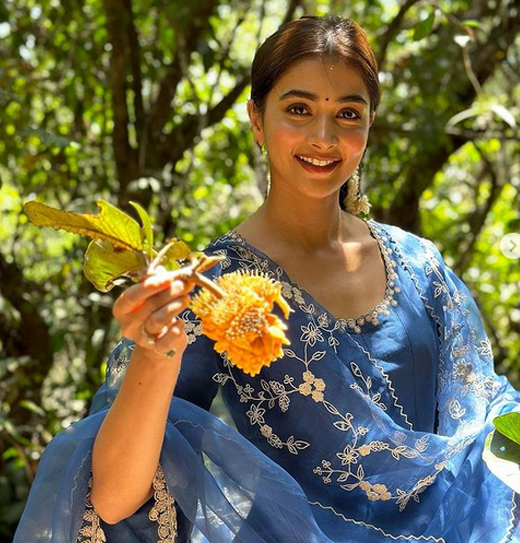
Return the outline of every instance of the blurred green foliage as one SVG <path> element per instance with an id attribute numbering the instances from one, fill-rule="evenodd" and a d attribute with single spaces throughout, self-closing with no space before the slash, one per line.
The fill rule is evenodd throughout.
<path id="1" fill-rule="evenodd" d="M 373 204 L 373 217 L 434 239 L 450 265 L 465 280 L 477 298 L 493 346 L 498 371 L 520 383 L 520 265 L 500 253 L 500 239 L 509 232 L 520 232 L 520 131 L 520 21 L 517 1 L 451 0 L 430 1 L 356 0 L 347 3 L 336 0 L 167 0 L 67 0 L 1 0 L 0 5 L 0 483 L 0 539 L 10 541 L 44 446 L 56 432 L 83 416 L 103 377 L 104 361 L 119 333 L 110 317 L 114 294 L 96 293 L 82 276 L 82 258 L 87 243 L 76 236 L 30 226 L 21 208 L 24 201 L 35 198 L 62 209 L 92 212 L 99 197 L 128 210 L 130 199 L 139 202 L 157 219 L 159 237 L 180 236 L 195 250 L 236 225 L 259 205 L 266 188 L 266 166 L 250 135 L 245 108 L 251 59 L 258 44 L 284 21 L 305 14 L 335 13 L 355 19 L 367 30 L 380 62 L 383 100 L 372 129 L 363 182 Z"/>

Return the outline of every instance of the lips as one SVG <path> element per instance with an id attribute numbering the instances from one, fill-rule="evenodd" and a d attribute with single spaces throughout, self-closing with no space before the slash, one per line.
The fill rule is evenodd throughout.
<path id="1" fill-rule="evenodd" d="M 335 158 L 315 157 L 311 157 L 300 155 L 296 155 L 297 160 L 304 169 L 313 173 L 326 173 L 330 172 L 335 169 L 338 164 L 340 163 L 341 159 Z"/>

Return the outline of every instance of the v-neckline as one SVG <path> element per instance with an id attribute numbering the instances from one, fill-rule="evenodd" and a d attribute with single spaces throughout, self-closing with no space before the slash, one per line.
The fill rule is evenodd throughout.
<path id="1" fill-rule="evenodd" d="M 291 278 L 285 269 L 264 252 L 249 242 L 236 230 L 232 230 L 222 237 L 234 239 L 263 259 L 274 269 L 279 270 L 289 285 L 299 291 L 332 320 L 336 322 L 342 327 L 360 334 L 362 325 L 370 323 L 374 326 L 378 326 L 382 315 L 390 315 L 389 307 L 398 305 L 395 296 L 401 290 L 396 284 L 398 276 L 395 270 L 397 263 L 392 257 L 393 251 L 384 244 L 389 238 L 388 233 L 384 232 L 382 226 L 371 219 L 365 221 L 371 235 L 378 243 L 380 255 L 384 265 L 386 281 L 383 299 L 375 306 L 361 315 L 349 318 L 337 317 L 304 288 Z M 378 233 L 378 228 L 383 230 L 383 237 Z"/>

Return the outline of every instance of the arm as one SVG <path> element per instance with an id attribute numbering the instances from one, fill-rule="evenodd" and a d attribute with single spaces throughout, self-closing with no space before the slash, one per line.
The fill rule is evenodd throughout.
<path id="1" fill-rule="evenodd" d="M 176 355 L 176 360 L 172 363 L 168 360 L 150 359 L 136 347 L 120 391 L 101 427 L 95 440 L 92 457 L 93 484 L 91 494 L 91 501 L 99 516 L 107 523 L 114 524 L 131 515 L 153 495 L 152 481 L 156 471 L 162 446 L 169 404 L 175 385 L 180 364 L 180 356 Z"/>
<path id="2" fill-rule="evenodd" d="M 114 306 L 114 315 L 119 322 L 124 336 L 134 340 L 136 344 L 120 390 L 96 437 L 92 455 L 93 484 L 91 494 L 91 501 L 99 516 L 109 524 L 115 524 L 133 513 L 152 496 L 152 481 L 156 471 L 163 441 L 168 409 L 180 369 L 182 357 L 187 342 L 182 323 L 175 318 L 187 303 L 187 296 L 190 286 L 181 281 L 174 281 L 174 272 L 153 277 L 141 284 L 132 286 L 121 295 Z M 162 335 L 154 346 L 148 344 L 142 334 L 143 325 L 150 335 Z M 163 354 L 174 348 L 176 352 L 172 359 Z"/>

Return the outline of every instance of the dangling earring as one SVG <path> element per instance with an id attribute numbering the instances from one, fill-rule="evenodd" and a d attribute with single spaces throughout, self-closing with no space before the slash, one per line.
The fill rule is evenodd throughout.
<path id="1" fill-rule="evenodd" d="M 268 194 L 270 189 L 270 180 L 267 161 L 265 158 L 267 157 L 267 149 L 265 143 L 261 143 L 255 140 L 256 145 L 260 151 L 260 155 L 257 154 L 255 158 L 255 169 L 258 181 L 258 185 L 265 198 Z"/>
<path id="2" fill-rule="evenodd" d="M 368 215 L 370 211 L 371 204 L 370 204 L 366 195 L 362 195 L 360 187 L 360 177 L 361 169 L 359 165 L 347 181 L 347 194 L 344 200 L 345 211 L 357 216 L 364 214 Z"/>
<path id="3" fill-rule="evenodd" d="M 261 144 L 257 141 L 256 140 L 256 144 L 260 151 L 262 155 L 266 155 L 266 148 L 265 144 Z"/>

